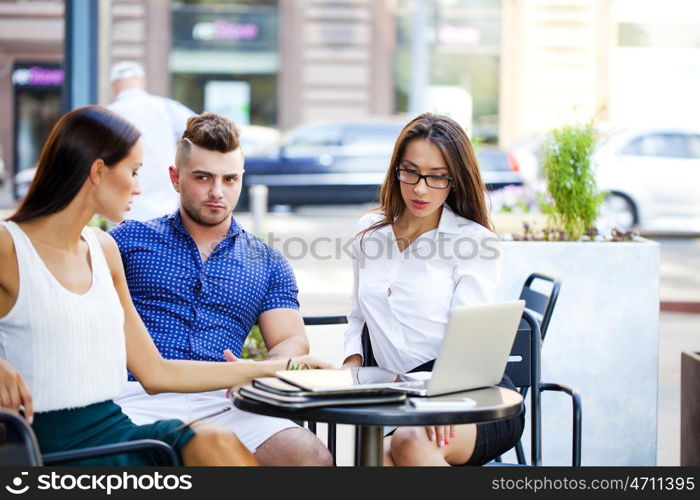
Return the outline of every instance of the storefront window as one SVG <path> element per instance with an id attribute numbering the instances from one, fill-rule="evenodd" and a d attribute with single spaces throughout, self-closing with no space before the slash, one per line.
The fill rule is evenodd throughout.
<path id="1" fill-rule="evenodd" d="M 182 1 L 173 3 L 172 18 L 173 33 L 170 66 L 173 76 L 173 97 L 199 113 L 204 110 L 218 112 L 234 120 L 239 124 L 251 124 L 273 126 L 277 123 L 277 76 L 279 67 L 278 52 L 278 13 L 276 1 L 252 1 L 231 3 L 210 1 Z"/>
<path id="2" fill-rule="evenodd" d="M 429 0 L 428 36 L 425 41 L 429 46 L 429 94 L 426 99 L 431 110 L 450 115 L 470 130 L 472 135 L 488 141 L 497 141 L 498 133 L 501 19 L 500 0 Z M 410 82 L 411 62 L 410 46 L 413 0 L 399 0 L 397 26 L 397 53 L 395 71 L 396 112 L 408 111 L 408 95 Z"/>
<path id="3" fill-rule="evenodd" d="M 14 67 L 12 77 L 15 99 L 14 144 L 15 156 L 14 174 L 35 167 L 42 147 L 54 125 L 62 114 L 61 91 L 65 73 L 58 66 L 49 64 L 18 64 Z M 21 195 L 15 188 L 15 196 Z"/>

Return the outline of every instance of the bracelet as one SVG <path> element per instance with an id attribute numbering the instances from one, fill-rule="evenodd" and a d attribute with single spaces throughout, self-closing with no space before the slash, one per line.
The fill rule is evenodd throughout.
<path id="1" fill-rule="evenodd" d="M 301 363 L 297 364 L 294 362 L 293 358 L 289 358 L 289 359 L 286 366 L 286 370 L 296 371 L 297 370 L 301 370 L 312 369 L 313 367 L 309 364 L 305 363 Z"/>

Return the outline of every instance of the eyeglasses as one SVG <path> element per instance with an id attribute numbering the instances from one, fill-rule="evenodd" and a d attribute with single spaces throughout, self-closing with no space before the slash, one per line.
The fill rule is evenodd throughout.
<path id="1" fill-rule="evenodd" d="M 424 175 L 414 171 L 400 168 L 396 168 L 397 178 L 399 181 L 410 185 L 415 185 L 419 183 L 421 179 L 424 179 L 428 187 L 438 189 L 447 189 L 450 183 L 453 179 L 450 177 L 435 175 Z"/>

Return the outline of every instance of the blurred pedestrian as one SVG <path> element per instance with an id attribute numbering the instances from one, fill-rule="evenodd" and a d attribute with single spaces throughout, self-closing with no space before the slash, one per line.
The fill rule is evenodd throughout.
<path id="1" fill-rule="evenodd" d="M 174 164 L 176 144 L 185 129 L 187 118 L 195 113 L 175 100 L 150 94 L 146 90 L 146 75 L 142 66 L 134 61 L 123 61 L 114 65 L 111 71 L 110 79 L 114 102 L 107 107 L 130 121 L 141 131 L 144 150 L 143 167 L 139 173 L 142 194 L 133 204 L 129 218 L 144 221 L 157 217 L 168 211 L 174 211 L 178 205 L 177 193 L 173 190 L 169 179 L 168 168 Z"/>

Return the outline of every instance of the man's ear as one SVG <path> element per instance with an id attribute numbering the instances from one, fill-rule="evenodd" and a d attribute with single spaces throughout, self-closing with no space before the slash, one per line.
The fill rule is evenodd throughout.
<path id="1" fill-rule="evenodd" d="M 92 183 L 96 186 L 100 184 L 104 178 L 106 168 L 108 168 L 102 159 L 97 159 L 91 164 L 89 178 Z"/>
<path id="2" fill-rule="evenodd" d="M 171 182 L 173 187 L 177 193 L 180 193 L 179 186 L 179 179 L 180 173 L 176 167 L 174 166 L 170 166 L 169 169 L 169 174 Z"/>

